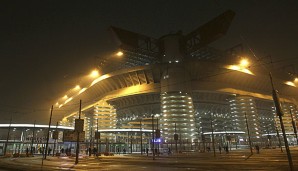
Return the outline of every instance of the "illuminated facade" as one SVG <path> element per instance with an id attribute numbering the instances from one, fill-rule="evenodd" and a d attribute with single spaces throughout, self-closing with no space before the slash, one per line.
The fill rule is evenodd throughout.
<path id="1" fill-rule="evenodd" d="M 83 112 L 89 112 L 87 117 L 91 117 L 90 123 L 93 123 L 93 130 L 96 130 L 97 120 L 99 124 L 99 131 L 106 129 L 137 129 L 142 130 L 161 129 L 161 145 L 168 145 L 173 143 L 175 133 L 179 135 L 179 144 L 184 143 L 185 148 L 192 148 L 193 144 L 211 140 L 211 133 L 215 134 L 215 143 L 222 144 L 228 140 L 230 143 L 248 145 L 248 139 L 247 124 L 249 129 L 251 138 L 254 143 L 266 143 L 266 135 L 276 135 L 274 116 L 272 112 L 273 103 L 271 93 L 271 88 L 267 72 L 255 67 L 251 67 L 248 60 L 235 65 L 244 53 L 243 47 L 239 45 L 229 49 L 219 50 L 210 47 L 207 45 L 225 34 L 234 15 L 230 10 L 222 15 L 186 35 L 179 32 L 163 36 L 157 39 L 118 28 L 112 27 L 114 33 L 121 43 L 119 47 L 122 51 L 121 58 L 117 64 L 104 58 L 100 63 L 103 74 L 95 79 L 87 86 L 71 96 L 68 101 L 63 100 L 58 104 L 69 104 L 60 106 L 64 111 L 74 111 L 60 114 L 66 116 L 61 123 L 66 124 L 65 119 L 77 115 L 76 108 L 72 104 L 81 99 L 83 100 Z M 284 93 L 280 96 L 282 102 L 288 104 L 293 111 L 293 116 L 297 119 L 297 88 L 286 84 L 282 76 L 276 74 L 274 79 L 277 89 Z M 122 131 L 119 135 L 111 132 L 105 138 L 112 142 L 127 143 L 133 139 L 136 144 L 140 144 L 142 134 L 142 141 L 150 145 L 150 134 L 135 133 Z M 211 33 L 205 31 L 211 29 L 217 28 Z M 291 131 L 290 125 L 287 125 L 287 132 Z M 285 107 L 285 113 L 290 109 Z M 225 26 L 221 22 L 227 22 Z M 277 141 L 275 137 L 271 141 Z"/>
<path id="2" fill-rule="evenodd" d="M 106 102 L 102 100 L 101 100 L 94 106 L 93 123 L 93 130 L 96 131 L 98 130 L 96 129 L 115 129 L 116 127 L 116 110 L 110 105 Z M 104 133 L 106 134 L 101 134 L 101 138 L 104 139 L 108 138 L 109 139 L 114 139 L 115 135 L 111 134 L 108 134 Z"/>
<path id="3" fill-rule="evenodd" d="M 165 140 L 165 142 L 169 142 L 173 137 L 174 133 L 178 133 L 184 138 L 182 139 L 187 139 L 192 142 L 195 138 L 196 131 L 194 115 L 194 110 L 193 103 L 191 98 L 187 93 L 177 92 L 172 92 L 170 93 L 163 93 L 161 96 L 161 106 L 162 110 L 161 113 L 161 129 L 163 130 L 162 134 Z"/>

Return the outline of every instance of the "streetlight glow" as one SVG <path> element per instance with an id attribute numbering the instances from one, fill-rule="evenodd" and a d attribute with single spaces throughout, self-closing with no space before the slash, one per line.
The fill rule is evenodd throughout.
<path id="1" fill-rule="evenodd" d="M 93 70 L 90 74 L 91 77 L 95 77 L 94 78 L 99 76 L 99 74 L 98 70 Z"/>
<path id="2" fill-rule="evenodd" d="M 296 87 L 296 86 L 293 82 L 289 81 L 285 82 L 285 84 L 291 86 Z"/>
<path id="3" fill-rule="evenodd" d="M 249 63 L 247 59 L 242 59 L 240 62 L 240 66 L 245 67 L 246 67 L 250 64 Z"/>
<path id="4" fill-rule="evenodd" d="M 80 85 L 76 85 L 74 89 L 77 90 L 81 89 L 80 88 Z"/>
<path id="5" fill-rule="evenodd" d="M 123 56 L 123 52 L 121 51 L 119 51 L 119 53 L 118 51 L 116 55 L 120 57 L 121 56 Z"/>

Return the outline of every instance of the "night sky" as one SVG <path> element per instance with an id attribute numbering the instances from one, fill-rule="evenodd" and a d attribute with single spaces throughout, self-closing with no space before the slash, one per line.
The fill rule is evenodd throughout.
<path id="1" fill-rule="evenodd" d="M 228 1 L 214 0 L 205 1 L 195 0 L 182 1 L 172 0 L 138 0 L 74 1 L 53 0 L 49 1 L 32 1 L 28 0 L 24 1 L 2 0 L 0 4 L 0 55 L 1 59 L 0 68 L 0 109 L 1 123 L 7 123 L 12 114 L 14 123 L 33 123 L 35 119 L 37 123 L 47 123 L 51 106 L 70 89 L 80 82 L 84 76 L 97 66 L 96 62 L 99 58 L 108 57 L 116 50 L 117 46 L 108 29 L 111 25 L 158 38 L 163 35 L 181 30 L 186 34 L 220 14 L 228 9 L 235 11 L 236 15 L 226 36 L 211 45 L 221 49 L 228 48 L 240 43 L 249 45 L 257 56 L 261 58 L 270 55 L 274 61 L 285 59 L 278 67 L 281 71 L 288 70 L 298 70 L 298 54 L 297 50 L 298 40 L 298 1 L 285 1 L 275 0 L 269 1 L 249 0 L 245 1 L 233 0 Z M 60 120 L 61 116 L 54 116 L 54 121 Z"/>

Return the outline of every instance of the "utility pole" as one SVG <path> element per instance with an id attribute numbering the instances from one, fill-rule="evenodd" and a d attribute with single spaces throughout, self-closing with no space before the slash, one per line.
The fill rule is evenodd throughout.
<path id="1" fill-rule="evenodd" d="M 214 143 L 215 139 L 214 141 L 214 135 L 213 124 L 213 120 L 212 113 L 210 113 L 210 117 L 211 123 L 210 121 L 211 126 L 212 136 L 212 143 L 214 155 L 214 157 L 216 157 L 215 148 L 215 141 Z"/>
<path id="2" fill-rule="evenodd" d="M 159 122 L 159 118 L 157 116 L 157 121 L 156 120 L 157 124 L 156 128 L 157 126 L 156 131 L 156 135 L 158 131 L 159 135 L 160 134 L 159 125 L 158 127 L 159 123 L 158 122 Z M 159 157 L 159 143 L 157 140 L 157 154 Z M 160 139 L 160 137 L 156 137 L 156 139 Z M 156 136 L 158 136 L 157 134 Z"/>
<path id="3" fill-rule="evenodd" d="M 99 154 L 101 152 L 99 144 L 99 140 L 100 136 L 96 138 L 96 141 Z M 98 117 L 97 119 L 97 135 L 98 133 Z"/>
<path id="4" fill-rule="evenodd" d="M 250 148 L 251 154 L 252 156 L 253 154 L 252 145 L 251 141 L 249 128 L 248 125 L 247 116 L 245 111 L 245 118 L 247 130 L 249 141 Z"/>
<path id="5" fill-rule="evenodd" d="M 276 112 L 279 118 L 282 131 L 284 140 L 285 146 L 287 153 L 288 160 L 290 168 L 291 171 L 293 171 L 294 170 L 293 165 L 292 158 L 289 147 L 285 131 L 283 122 L 282 118 L 283 114 L 279 99 L 279 97 L 277 91 L 278 90 L 275 90 L 273 82 L 271 73 L 269 74 L 272 88 L 272 94 L 276 110 Z"/>
<path id="6" fill-rule="evenodd" d="M 50 129 L 50 128 L 52 117 L 53 110 L 53 106 L 52 104 L 51 110 L 49 123 L 47 135 L 47 139 L 46 146 L 44 154 L 44 158 L 45 160 L 48 152 L 49 135 Z"/>
<path id="7" fill-rule="evenodd" d="M 155 155 L 154 142 L 154 115 L 152 115 L 152 148 L 153 160 L 155 160 Z"/>
<path id="8" fill-rule="evenodd" d="M 174 136 L 175 144 L 175 150 L 177 154 L 178 152 L 177 142 L 178 140 L 178 134 L 176 132 L 176 121 L 175 123 L 175 132 Z"/>
<path id="9" fill-rule="evenodd" d="M 93 131 L 93 122 L 91 122 L 90 136 L 89 147 L 90 148 L 93 146 L 91 145 L 95 142 L 91 142 L 93 141 L 93 135 L 92 137 Z M 89 150 L 88 151 L 89 153 Z"/>
<path id="10" fill-rule="evenodd" d="M 8 130 L 7 137 L 5 144 L 4 153 L 4 157 L 6 155 L 7 147 L 10 134 L 11 125 L 12 121 L 12 117 L 11 115 L 10 122 Z"/>
<path id="11" fill-rule="evenodd" d="M 34 124 L 32 135 L 31 146 L 31 150 L 30 151 L 32 156 L 33 154 L 33 145 L 35 137 L 35 127 L 36 121 L 35 119 Z"/>
<path id="12" fill-rule="evenodd" d="M 279 141 L 279 145 L 282 153 L 283 151 L 282 146 L 280 138 L 280 135 L 278 129 L 276 121 L 275 124 L 276 126 L 275 127 L 277 135 Z"/>
<path id="13" fill-rule="evenodd" d="M 292 125 L 296 139 L 297 143 L 298 146 L 297 130 L 296 125 L 294 120 L 293 117 L 292 113 L 292 109 L 290 109 L 291 118 L 292 122 Z"/>
<path id="14" fill-rule="evenodd" d="M 143 151 L 142 138 L 142 117 L 140 120 L 140 138 L 141 148 L 140 146 L 141 151 L 141 155 L 143 155 Z"/>
<path id="15" fill-rule="evenodd" d="M 132 140 L 132 135 L 131 133 L 130 140 L 130 145 L 131 149 L 130 147 L 131 151 L 131 155 L 132 154 L 132 150 L 133 148 L 132 144 L 133 138 Z"/>
<path id="16" fill-rule="evenodd" d="M 77 138 L 76 153 L 76 157 L 75 164 L 78 164 L 79 148 L 79 140 L 80 136 L 79 138 L 80 132 L 79 130 L 75 130 L 77 131 Z M 82 100 L 80 100 L 79 111 L 79 119 L 81 119 L 81 106 Z"/>
<path id="17" fill-rule="evenodd" d="M 179 142 L 180 140 L 179 147 L 179 152 L 183 151 L 182 150 L 181 148 L 182 144 L 182 140 L 181 131 L 179 127 Z"/>
<path id="18" fill-rule="evenodd" d="M 225 140 L 227 145 L 227 149 L 229 146 L 228 135 L 226 130 L 226 126 L 224 127 L 225 131 Z"/>

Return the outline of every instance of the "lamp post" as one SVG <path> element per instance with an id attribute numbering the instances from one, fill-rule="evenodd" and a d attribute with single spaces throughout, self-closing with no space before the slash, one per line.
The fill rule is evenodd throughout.
<path id="1" fill-rule="evenodd" d="M 226 147 L 228 149 L 229 144 L 227 140 L 228 140 L 228 134 L 227 136 L 226 126 L 224 127 L 225 131 L 225 135 Z"/>
<path id="2" fill-rule="evenodd" d="M 141 155 L 143 155 L 143 149 L 142 145 L 143 147 L 142 143 L 143 145 L 142 140 L 142 117 L 140 120 L 140 140 L 141 146 L 140 147 L 141 151 Z"/>
<path id="3" fill-rule="evenodd" d="M 30 152 L 32 156 L 33 154 L 33 145 L 35 137 L 35 127 L 36 121 L 35 119 L 34 124 L 32 135 L 31 146 Z"/>
<path id="4" fill-rule="evenodd" d="M 77 138 L 76 153 L 76 157 L 75 164 L 78 164 L 79 148 L 79 139 L 80 131 L 78 130 L 76 130 L 77 134 Z M 82 100 L 80 100 L 79 113 L 79 121 L 81 118 L 81 106 Z"/>
<path id="5" fill-rule="evenodd" d="M 52 104 L 51 110 L 49 123 L 47 135 L 47 139 L 46 146 L 44 154 L 44 159 L 46 159 L 48 149 L 49 135 L 51 122 L 53 110 L 53 106 Z"/>
<path id="6" fill-rule="evenodd" d="M 275 125 L 276 133 L 278 138 L 279 144 L 279 145 L 282 153 L 283 151 L 281 141 L 280 136 L 277 125 L 276 121 L 275 123 L 276 127 Z"/>
<path id="7" fill-rule="evenodd" d="M 274 101 L 276 112 L 279 118 L 282 131 L 285 145 L 286 150 L 289 164 L 290 168 L 291 171 L 294 170 L 293 165 L 292 158 L 289 147 L 287 139 L 283 122 L 282 115 L 283 117 L 283 112 L 280 104 L 279 97 L 279 96 L 276 89 L 275 90 L 274 86 L 271 73 L 269 73 L 272 89 L 272 96 Z"/>
<path id="8" fill-rule="evenodd" d="M 252 149 L 252 145 L 251 141 L 249 128 L 248 125 L 247 116 L 245 111 L 245 118 L 247 131 L 248 135 L 250 148 L 251 154 L 252 156 L 253 152 Z"/>
<path id="9" fill-rule="evenodd" d="M 178 152 L 177 143 L 178 139 L 178 135 L 176 131 L 176 121 L 175 123 L 175 132 L 174 136 L 175 144 L 175 150 L 177 154 Z"/>
<path id="10" fill-rule="evenodd" d="M 100 136 L 98 136 L 96 139 L 97 146 L 98 152 L 99 153 L 101 153 L 100 145 L 99 142 Z M 99 129 L 98 126 L 99 126 L 98 123 L 98 117 L 97 120 L 97 134 L 99 135 L 98 130 Z"/>
<path id="11" fill-rule="evenodd" d="M 212 134 L 212 144 L 214 155 L 214 157 L 216 157 L 215 148 L 215 144 L 214 140 L 215 142 L 214 137 L 213 123 L 213 119 L 212 114 L 213 114 L 211 111 L 210 116 L 211 123 L 210 121 L 210 123 Z"/>
<path id="12" fill-rule="evenodd" d="M 155 160 L 155 155 L 154 142 L 154 115 L 152 115 L 152 148 L 153 160 Z"/>

